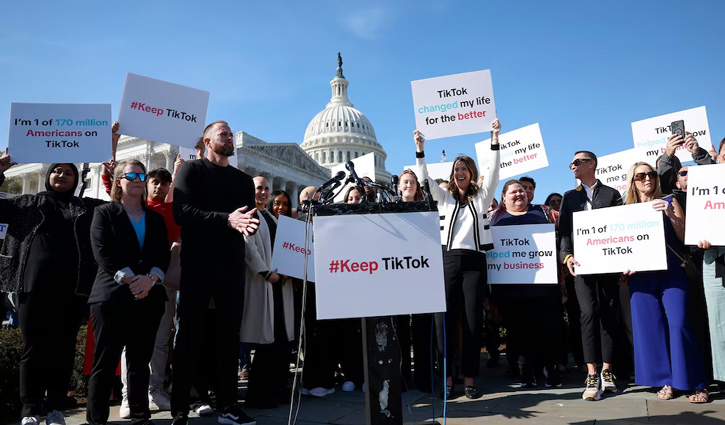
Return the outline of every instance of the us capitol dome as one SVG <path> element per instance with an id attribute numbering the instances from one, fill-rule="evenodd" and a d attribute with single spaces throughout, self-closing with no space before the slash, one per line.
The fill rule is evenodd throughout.
<path id="1" fill-rule="evenodd" d="M 376 181 L 389 186 L 391 174 L 385 169 L 385 160 L 387 155 L 381 144 L 377 140 L 373 126 L 363 113 L 354 108 L 347 95 L 347 90 L 349 83 L 345 78 L 342 71 L 342 58 L 338 52 L 338 64 L 336 76 L 330 83 L 332 90 L 332 97 L 326 108 L 317 114 L 310 122 L 307 128 L 301 148 L 315 161 L 323 167 L 329 169 L 369 153 L 374 153 Z"/>

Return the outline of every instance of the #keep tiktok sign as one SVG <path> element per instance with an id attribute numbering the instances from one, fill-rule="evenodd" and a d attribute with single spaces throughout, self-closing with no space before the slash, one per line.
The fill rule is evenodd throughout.
<path id="1" fill-rule="evenodd" d="M 319 216 L 314 218 L 314 239 L 317 319 L 351 318 L 438 312 L 446 311 L 438 212 L 411 212 L 364 215 Z"/>

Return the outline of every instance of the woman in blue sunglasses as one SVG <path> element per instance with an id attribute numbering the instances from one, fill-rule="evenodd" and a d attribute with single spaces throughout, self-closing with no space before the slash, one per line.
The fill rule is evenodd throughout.
<path id="1" fill-rule="evenodd" d="M 93 252 L 99 267 L 89 300 L 95 341 L 93 366 L 89 384 L 87 420 L 92 425 L 106 424 L 109 416 L 109 399 L 114 375 L 124 347 L 126 347 L 128 397 L 132 424 L 148 423 L 150 417 L 148 397 L 149 367 L 157 332 L 167 296 L 161 282 L 170 260 L 166 228 L 162 215 L 146 208 L 146 175 L 144 166 L 141 162 L 133 160 L 119 163 L 115 169 L 110 203 L 96 209 L 91 228 L 91 241 Z"/>

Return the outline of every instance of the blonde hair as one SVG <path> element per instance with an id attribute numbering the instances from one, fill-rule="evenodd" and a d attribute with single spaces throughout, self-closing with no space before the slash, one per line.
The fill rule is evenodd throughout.
<path id="1" fill-rule="evenodd" d="M 624 200 L 624 204 L 633 204 L 641 202 L 634 183 L 634 173 L 637 167 L 641 166 L 645 166 L 649 167 L 651 171 L 657 171 L 649 163 L 641 161 L 632 165 L 627 172 L 627 186 Z M 658 176 L 653 195 L 652 195 L 654 199 L 662 198 L 662 192 Z"/>
<path id="2" fill-rule="evenodd" d="M 123 161 L 117 164 L 114 170 L 113 177 L 113 182 L 110 194 L 110 197 L 113 202 L 120 202 L 123 192 L 120 183 L 120 177 L 126 165 L 134 165 L 138 166 L 142 169 L 144 174 L 146 173 L 146 169 L 144 164 L 137 160 L 126 160 L 128 161 Z M 141 200 L 145 203 L 146 199 L 146 195 L 145 192 Z"/>

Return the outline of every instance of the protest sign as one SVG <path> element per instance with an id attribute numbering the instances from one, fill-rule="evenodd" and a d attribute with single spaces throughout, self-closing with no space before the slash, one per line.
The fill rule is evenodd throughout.
<path id="1" fill-rule="evenodd" d="M 301 279 L 304 279 L 305 264 L 306 252 L 307 254 L 307 281 L 315 281 L 314 268 L 314 257 L 312 236 L 313 234 L 311 226 L 308 232 L 308 244 L 306 249 L 305 240 L 305 233 L 306 223 L 286 216 L 280 215 L 278 221 L 274 247 L 273 251 L 272 270 L 276 270 L 281 274 Z"/>
<path id="2" fill-rule="evenodd" d="M 645 149 L 647 161 L 654 166 L 657 157 L 665 152 L 667 139 L 671 134 L 671 123 L 678 120 L 684 120 L 685 130 L 693 135 L 697 140 L 700 147 L 709 150 L 711 146 L 711 140 L 706 110 L 705 106 L 672 113 L 635 122 L 631 123 L 635 149 Z M 682 145 L 676 149 L 676 156 L 683 162 L 692 161 L 692 154 Z"/>
<path id="3" fill-rule="evenodd" d="M 451 172 L 453 167 L 453 162 L 436 162 L 432 163 L 427 163 L 427 169 L 429 177 L 433 180 L 437 179 L 441 179 L 447 181 L 450 179 Z M 411 165 L 403 167 L 412 171 L 417 173 L 417 169 L 416 165 Z M 421 188 L 424 182 L 420 181 Z M 429 184 L 434 184 L 434 181 L 430 181 Z M 420 180 L 422 176 L 416 176 Z"/>
<path id="4" fill-rule="evenodd" d="M 355 172 L 359 178 L 368 177 L 373 181 L 376 181 L 375 172 L 375 157 L 373 152 L 372 152 L 351 160 L 354 166 Z M 343 202 L 344 195 L 349 187 L 356 185 L 353 183 L 346 183 L 334 199 L 334 202 Z M 344 163 L 331 168 L 331 176 L 333 176 L 340 171 L 344 171 L 349 176 L 345 163 Z"/>
<path id="5" fill-rule="evenodd" d="M 596 178 L 602 183 L 615 189 L 623 195 L 626 190 L 627 184 L 627 172 L 632 165 L 639 161 L 647 161 L 645 150 L 639 149 L 631 149 L 603 156 L 597 158 Z M 577 178 L 577 185 L 582 184 Z M 655 162 L 652 162 L 653 167 Z"/>
<path id="6" fill-rule="evenodd" d="M 119 115 L 119 133 L 153 141 L 185 146 L 193 146 L 202 135 L 205 125 L 209 96 L 209 92 L 143 76 L 131 73 L 127 74 Z"/>
<path id="7" fill-rule="evenodd" d="M 486 253 L 489 284 L 558 284 L 558 268 L 555 229 L 553 224 L 535 224 L 528 225 L 491 226 L 495 248 Z"/>
<path id="8" fill-rule="evenodd" d="M 5 239 L 7 233 L 8 225 L 9 224 L 4 223 L 0 223 L 0 239 Z"/>
<path id="9" fill-rule="evenodd" d="M 722 224 L 725 217 L 725 164 L 702 166 L 692 166 L 688 168 L 687 204 L 685 243 L 689 245 L 696 245 L 701 241 L 708 240 L 712 245 L 725 246 L 725 228 Z"/>
<path id="10" fill-rule="evenodd" d="M 112 156 L 111 135 L 111 104 L 52 104 L 30 103 L 11 103 L 11 113 L 8 151 L 13 161 L 20 163 L 75 163 L 107 161 Z"/>
<path id="11" fill-rule="evenodd" d="M 573 216 L 573 231 L 574 257 L 580 265 L 575 267 L 575 272 L 580 275 L 603 273 L 619 273 L 627 270 L 638 271 L 667 270 L 667 263 L 662 212 L 654 210 L 651 203 L 639 203 L 630 205 L 575 212 Z"/>
<path id="12" fill-rule="evenodd" d="M 412 212 L 363 215 L 319 216 L 314 219 L 317 319 L 366 317 L 437 312 L 446 310 L 438 212 Z"/>
<path id="13" fill-rule="evenodd" d="M 548 161 L 538 122 L 531 125 L 499 135 L 500 153 L 500 168 L 499 177 L 502 181 L 508 178 L 548 166 Z M 475 148 L 480 172 L 490 167 L 492 158 L 491 151 L 491 138 L 475 144 Z"/>
<path id="14" fill-rule="evenodd" d="M 496 118 L 496 114 L 490 69 L 413 81 L 411 82 L 416 124 L 417 129 L 421 131 L 428 140 L 461 135 L 479 133 L 491 130 L 491 125 Z"/>

